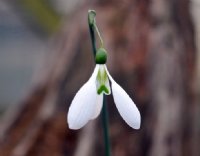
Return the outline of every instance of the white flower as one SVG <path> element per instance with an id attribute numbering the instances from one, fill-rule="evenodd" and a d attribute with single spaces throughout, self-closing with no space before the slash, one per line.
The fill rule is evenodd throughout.
<path id="1" fill-rule="evenodd" d="M 109 95 L 111 92 L 109 80 L 110 80 L 113 94 L 114 101 L 119 112 L 122 117 L 127 124 L 131 127 L 135 129 L 139 129 L 140 128 L 141 118 L 140 113 L 138 109 L 134 103 L 128 95 L 113 79 L 110 75 L 107 69 L 105 64 L 96 64 L 96 66 L 92 75 L 88 81 L 84 84 L 76 94 L 70 106 L 67 119 L 68 123 L 70 129 L 79 129 L 83 127 L 88 121 L 94 119 L 99 115 L 102 108 L 103 102 L 103 94 Z"/>

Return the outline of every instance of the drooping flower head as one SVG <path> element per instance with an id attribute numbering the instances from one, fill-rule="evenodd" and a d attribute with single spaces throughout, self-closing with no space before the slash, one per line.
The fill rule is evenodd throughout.
<path id="1" fill-rule="evenodd" d="M 107 53 L 105 49 L 101 48 L 97 51 L 95 59 L 96 65 L 94 70 L 91 76 L 88 81 L 84 84 L 76 94 L 70 106 L 67 118 L 67 121 L 70 129 L 79 129 L 81 128 L 88 123 L 88 121 L 95 119 L 100 113 L 103 105 L 103 95 L 110 95 L 112 91 L 115 104 L 116 104 L 117 109 L 124 120 L 129 126 L 135 129 L 139 129 L 140 128 L 141 120 L 140 112 L 139 111 L 135 104 L 129 96 L 122 88 L 120 85 L 115 82 L 108 71 L 106 66 L 105 64 L 107 60 Z"/>

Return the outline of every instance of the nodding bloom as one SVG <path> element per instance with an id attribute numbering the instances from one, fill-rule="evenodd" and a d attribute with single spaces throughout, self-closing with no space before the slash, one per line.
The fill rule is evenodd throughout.
<path id="1" fill-rule="evenodd" d="M 88 123 L 88 121 L 95 119 L 100 113 L 103 105 L 103 94 L 107 95 L 111 94 L 111 90 L 112 90 L 114 101 L 119 112 L 121 116 L 127 124 L 131 127 L 135 129 L 139 129 L 140 128 L 141 118 L 140 113 L 138 109 L 135 104 L 129 96 L 122 88 L 120 85 L 115 82 L 109 73 L 105 64 L 107 59 L 107 57 L 105 49 L 101 48 L 97 51 L 96 58 L 96 65 L 94 71 L 89 79 L 80 89 L 76 94 L 72 102 L 68 112 L 67 121 L 70 129 L 79 129 L 81 128 Z M 111 86 L 110 88 L 110 84 L 111 82 Z"/>

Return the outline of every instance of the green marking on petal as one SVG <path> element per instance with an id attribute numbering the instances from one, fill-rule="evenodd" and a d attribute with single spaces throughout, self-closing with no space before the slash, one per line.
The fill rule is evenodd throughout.
<path id="1" fill-rule="evenodd" d="M 104 70 L 103 74 L 103 78 L 104 84 L 107 80 L 108 82 L 108 76 L 106 72 L 106 70 Z"/>
<path id="2" fill-rule="evenodd" d="M 109 89 L 104 85 L 103 85 L 99 87 L 97 91 L 97 92 L 99 95 L 104 92 L 104 93 L 109 94 Z"/>

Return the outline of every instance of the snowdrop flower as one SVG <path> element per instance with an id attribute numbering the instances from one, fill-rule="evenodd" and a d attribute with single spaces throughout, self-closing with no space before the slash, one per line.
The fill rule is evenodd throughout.
<path id="1" fill-rule="evenodd" d="M 68 112 L 67 121 L 70 129 L 79 129 L 83 127 L 89 121 L 96 118 L 100 113 L 103 105 L 103 94 L 107 95 L 111 94 L 111 89 L 112 89 L 113 96 L 117 109 L 124 120 L 129 126 L 135 129 L 139 129 L 140 127 L 141 118 L 140 113 L 138 109 L 127 93 L 123 90 L 121 86 L 115 82 L 109 73 L 105 64 L 107 59 L 107 55 L 105 49 L 101 48 L 97 51 L 96 58 L 96 66 L 93 73 L 89 79 L 80 89 L 76 94 L 72 102 Z M 110 81 L 111 83 L 111 88 L 110 86 Z"/>

